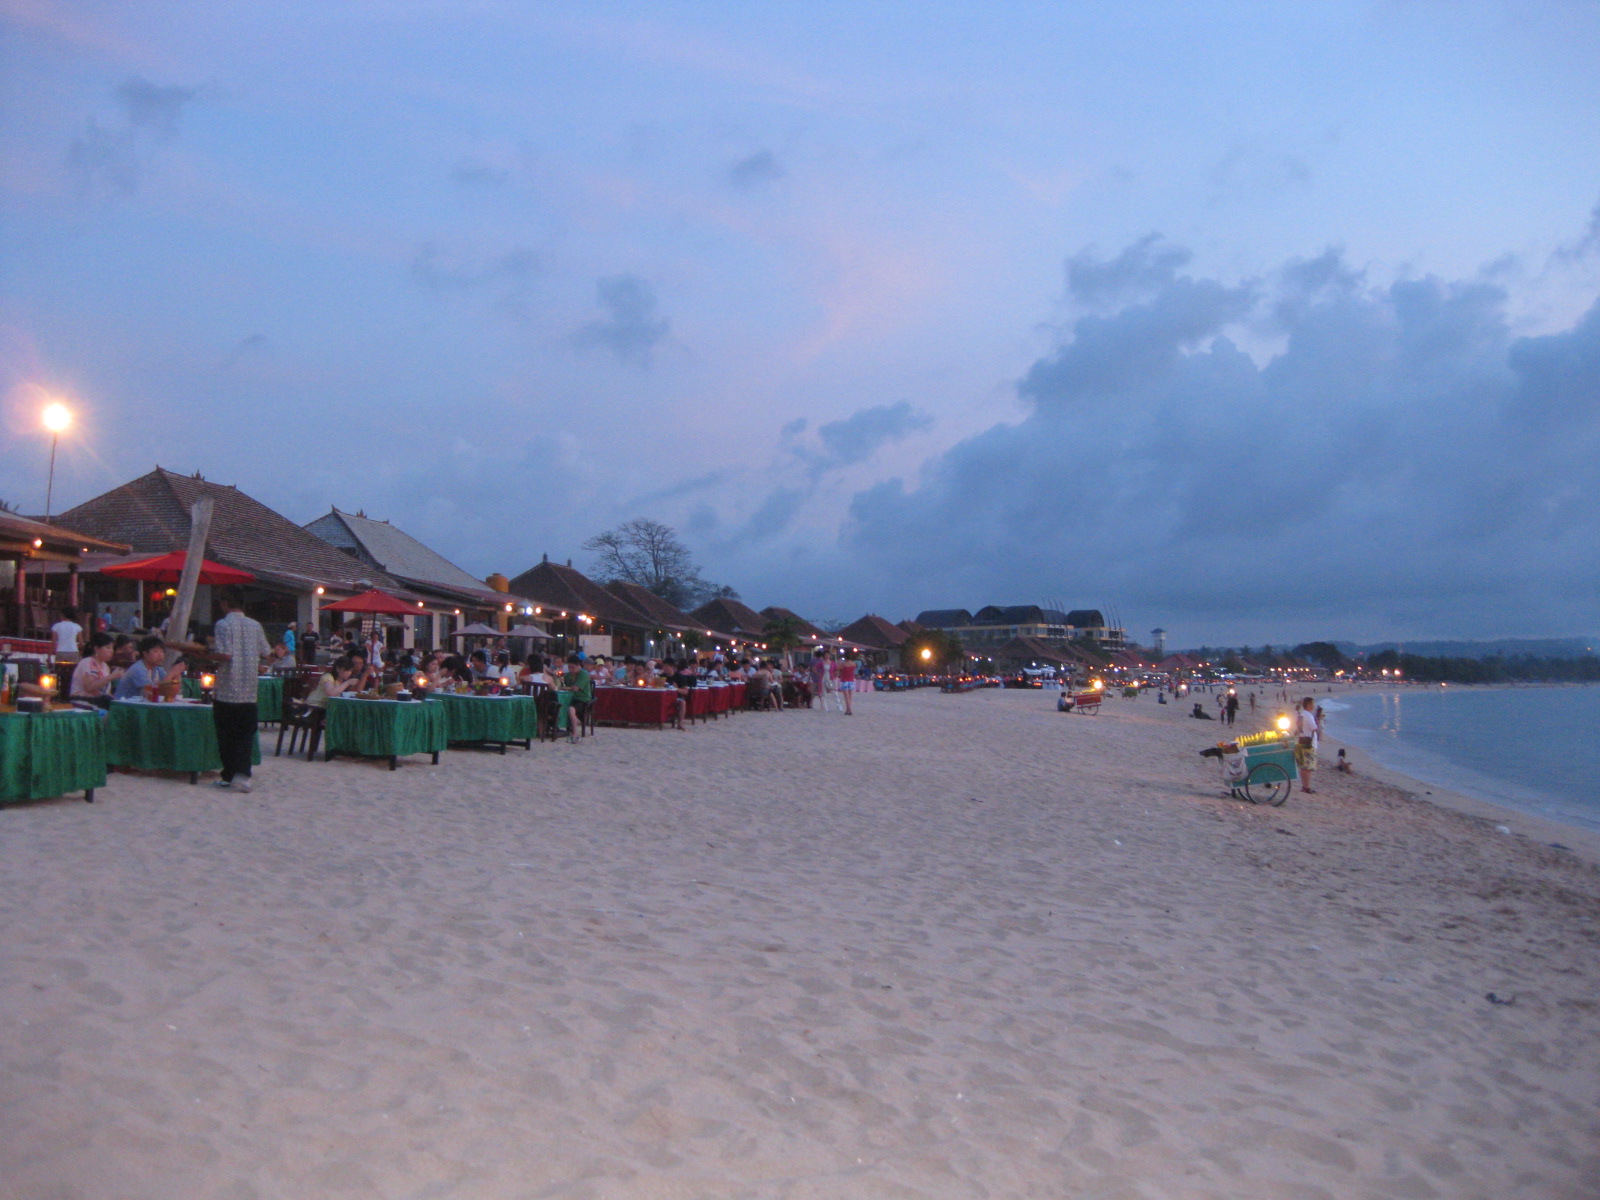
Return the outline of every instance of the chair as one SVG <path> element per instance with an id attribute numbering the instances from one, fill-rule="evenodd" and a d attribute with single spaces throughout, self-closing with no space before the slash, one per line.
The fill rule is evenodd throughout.
<path id="1" fill-rule="evenodd" d="M 534 695 L 537 717 L 537 732 L 540 741 L 557 740 L 561 735 L 558 725 L 559 713 L 559 699 L 554 688 L 535 685 Z"/>
<path id="2" fill-rule="evenodd" d="M 296 743 L 303 737 L 308 761 L 312 761 L 320 743 L 325 717 L 325 710 L 304 704 L 304 698 L 314 686 L 300 676 L 285 679 L 283 706 L 274 756 L 281 755 L 285 734 L 289 734 L 289 752 L 292 757 L 296 751 Z"/>
<path id="3" fill-rule="evenodd" d="M 592 736 L 595 731 L 594 711 L 596 707 L 594 701 L 578 701 L 574 700 L 570 706 L 569 715 L 569 723 L 575 721 L 578 736 Z"/>

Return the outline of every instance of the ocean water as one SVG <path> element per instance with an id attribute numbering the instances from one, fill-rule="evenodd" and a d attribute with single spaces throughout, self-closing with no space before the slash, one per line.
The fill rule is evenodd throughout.
<path id="1" fill-rule="evenodd" d="M 1322 700 L 1326 713 L 1324 765 L 1332 760 L 1332 747 L 1342 741 L 1363 750 L 1384 766 L 1454 791 L 1591 830 L 1600 830 L 1600 686 L 1542 688 L 1420 688 L 1382 693 L 1352 693 Z"/>

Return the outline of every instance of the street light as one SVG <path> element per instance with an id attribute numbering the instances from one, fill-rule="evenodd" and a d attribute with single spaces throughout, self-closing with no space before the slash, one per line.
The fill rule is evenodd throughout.
<path id="1" fill-rule="evenodd" d="M 72 412 L 59 402 L 53 402 L 45 407 L 42 414 L 42 422 L 45 428 L 52 433 L 51 454 L 47 484 L 47 498 L 43 522 L 49 523 L 53 489 L 53 472 L 59 434 L 69 428 L 72 423 Z"/>

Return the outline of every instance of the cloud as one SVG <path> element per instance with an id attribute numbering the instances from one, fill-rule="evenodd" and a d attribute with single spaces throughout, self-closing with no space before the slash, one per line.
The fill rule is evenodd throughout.
<path id="1" fill-rule="evenodd" d="M 759 185 L 783 179 L 788 172 L 769 150 L 760 150 L 736 162 L 728 169 L 727 176 L 730 185 L 741 190 L 747 190 Z"/>
<path id="2" fill-rule="evenodd" d="M 182 108 L 198 96 L 198 90 L 174 85 L 157 85 L 139 78 L 132 78 L 119 85 L 115 91 L 115 96 L 125 113 L 129 125 L 161 140 L 169 140 L 177 136 Z"/>
<path id="3" fill-rule="evenodd" d="M 653 289 L 647 281 L 635 275 L 625 274 L 600 279 L 597 284 L 598 301 L 609 313 L 608 318 L 583 325 L 571 338 L 575 345 L 608 349 L 622 362 L 642 367 L 649 365 L 654 348 L 666 338 L 670 331 L 670 321 L 657 315 L 657 300 Z"/>
<path id="4" fill-rule="evenodd" d="M 1108 262 L 1078 256 L 1076 293 L 1104 307 L 1078 319 L 1017 384 L 1032 411 L 1016 424 L 995 425 L 927 462 L 916 482 L 887 481 L 853 497 L 845 548 L 869 552 L 927 604 L 1069 594 L 1103 600 L 1183 634 L 1254 636 L 1581 633 L 1594 623 L 1587 601 L 1600 583 L 1600 404 L 1600 303 L 1568 330 L 1540 337 L 1512 337 L 1505 292 L 1491 283 L 1422 278 L 1373 287 L 1334 250 L 1242 283 L 1180 275 L 1188 253 L 1147 237 Z M 1283 349 L 1262 365 L 1238 348 L 1232 334 L 1265 326 L 1278 333 Z"/>
<path id="5" fill-rule="evenodd" d="M 886 445 L 933 426 L 932 418 L 913 409 L 909 402 L 901 401 L 892 405 L 879 405 L 862 409 L 848 417 L 818 426 L 814 440 L 802 441 L 801 437 L 809 426 L 806 418 L 798 418 L 781 427 L 780 442 L 789 452 L 806 464 L 813 483 L 828 472 L 865 461 Z"/>
<path id="6" fill-rule="evenodd" d="M 177 137 L 182 109 L 198 96 L 198 89 L 155 84 L 137 77 L 124 81 L 112 93 L 123 115 L 121 124 L 104 125 L 93 117 L 86 121 L 84 130 L 69 144 L 66 161 L 69 172 L 76 178 L 79 191 L 86 194 L 98 192 L 123 197 L 137 193 L 147 171 L 151 144 L 170 142 Z"/>
<path id="7" fill-rule="evenodd" d="M 771 492 L 758 507 L 732 540 L 735 544 L 769 539 L 782 532 L 788 527 L 804 502 L 805 494 L 797 489 L 781 487 Z"/>

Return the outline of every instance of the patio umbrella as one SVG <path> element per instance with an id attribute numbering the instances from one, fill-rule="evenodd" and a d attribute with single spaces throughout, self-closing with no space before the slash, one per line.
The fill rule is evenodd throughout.
<path id="1" fill-rule="evenodd" d="M 456 637 L 471 636 L 480 636 L 497 637 L 504 636 L 497 630 L 479 622 L 470 624 L 453 632 L 452 636 Z"/>
<path id="2" fill-rule="evenodd" d="M 405 602 L 379 589 L 370 589 L 365 592 L 324 606 L 322 611 L 368 614 L 382 614 L 398 616 L 413 615 L 417 612 L 416 606 Z"/>
<path id="3" fill-rule="evenodd" d="M 104 565 L 101 569 L 102 575 L 148 582 L 175 584 L 179 581 L 187 561 L 187 551 L 174 551 L 163 555 Z M 254 580 L 255 576 L 250 572 L 226 566 L 203 558 L 198 579 L 199 584 L 214 585 L 243 584 Z"/>
<path id="4" fill-rule="evenodd" d="M 509 629 L 505 636 L 509 638 L 523 638 L 543 640 L 553 640 L 552 636 L 545 630 L 533 625 L 517 625 Z"/>

